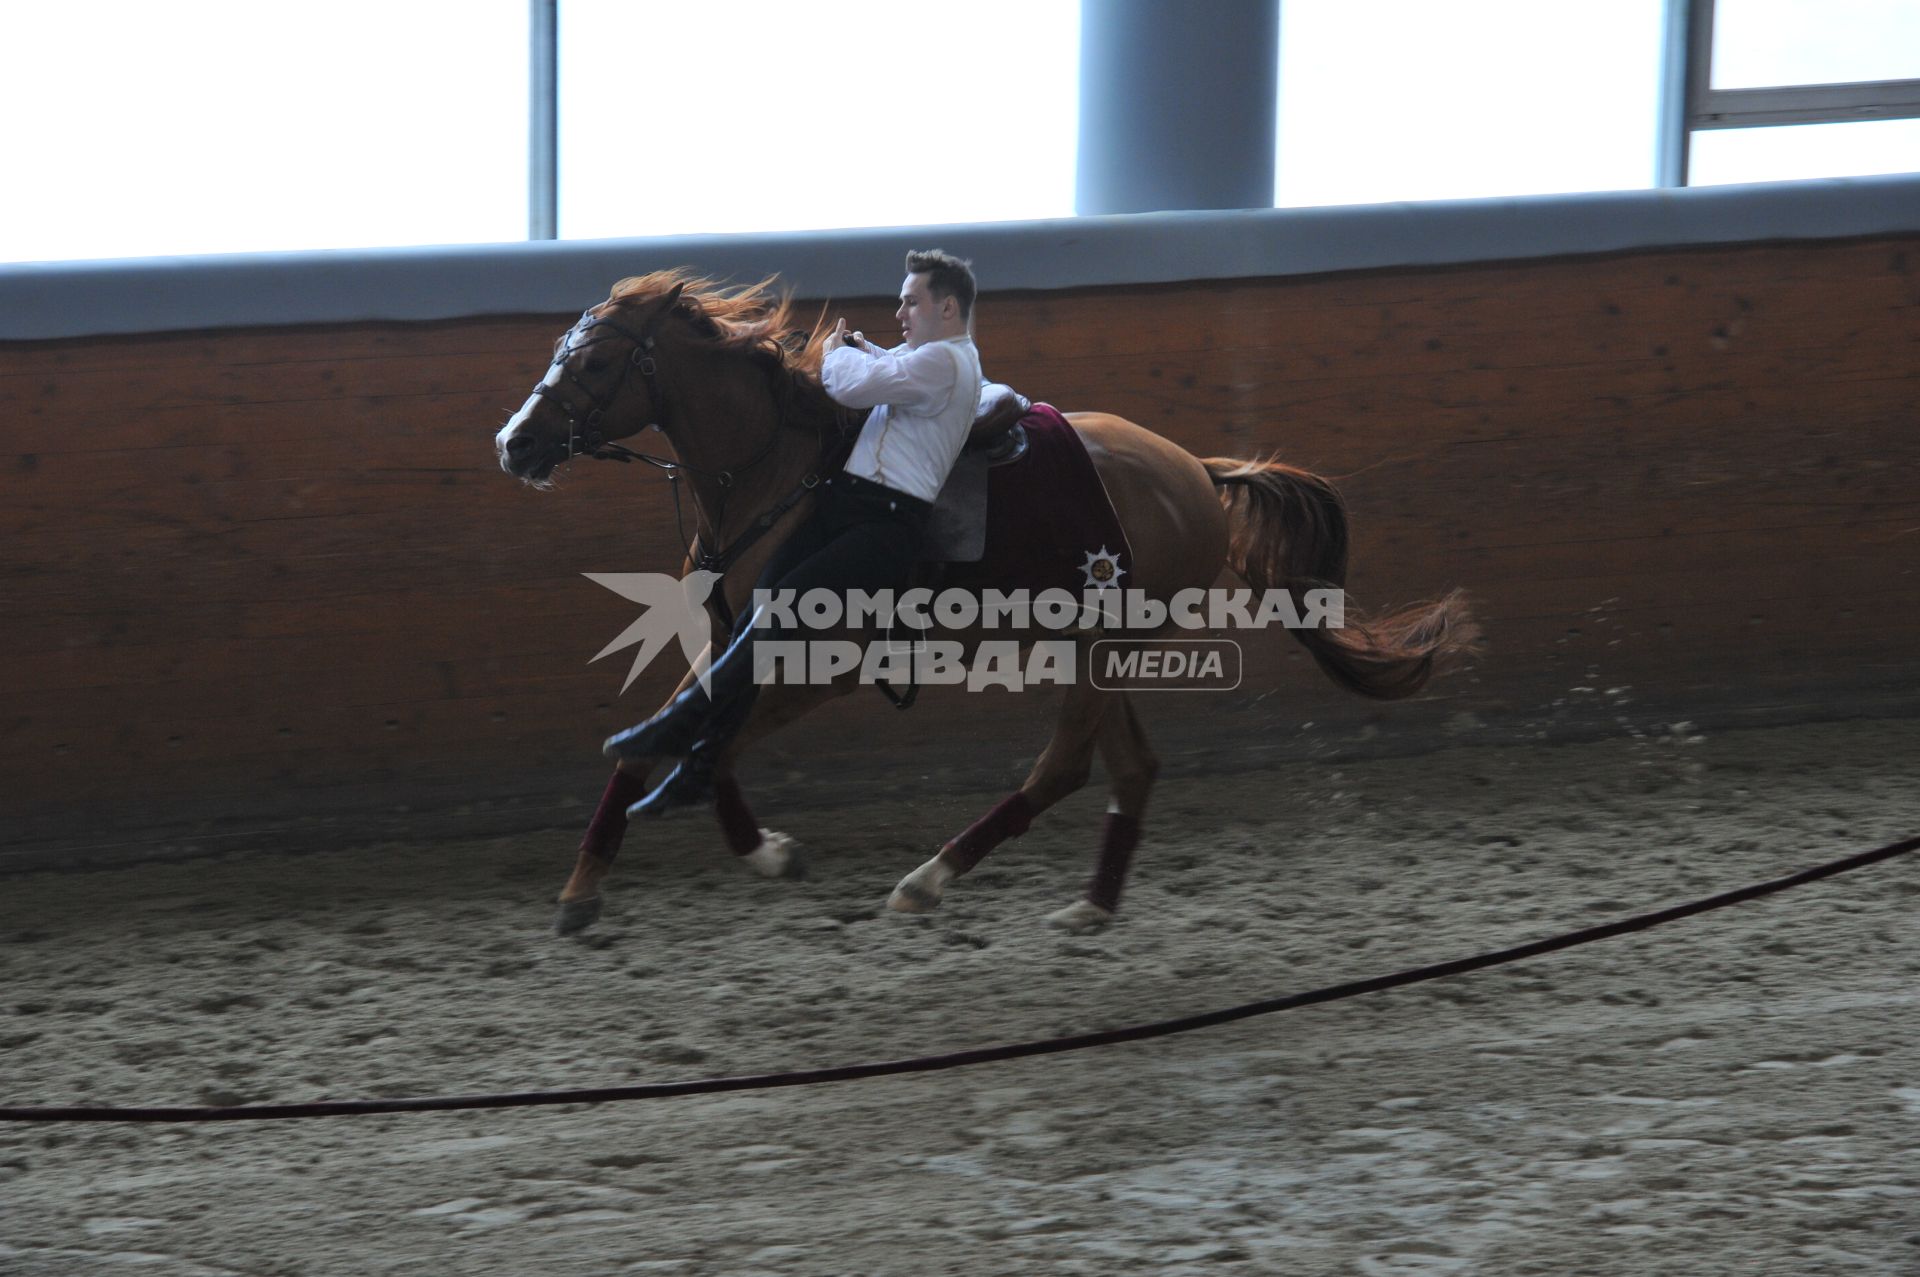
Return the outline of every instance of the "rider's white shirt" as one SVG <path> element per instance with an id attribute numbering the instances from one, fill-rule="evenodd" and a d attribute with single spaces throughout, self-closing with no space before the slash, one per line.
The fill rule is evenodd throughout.
<path id="1" fill-rule="evenodd" d="M 937 496 L 965 442 L 977 411 L 982 380 L 978 353 L 969 335 L 888 350 L 844 345 L 825 354 L 821 377 L 827 393 L 844 407 L 873 408 L 845 467 L 847 472 L 930 502 Z"/>

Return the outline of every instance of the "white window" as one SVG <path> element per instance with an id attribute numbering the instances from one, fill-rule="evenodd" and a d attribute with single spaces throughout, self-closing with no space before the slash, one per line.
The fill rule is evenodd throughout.
<path id="1" fill-rule="evenodd" d="M 1920 0 L 1694 0 L 1689 181 L 1694 185 L 1920 171 Z"/>
<path id="2" fill-rule="evenodd" d="M 1690 185 L 1707 185 L 1899 173 L 1920 171 L 1920 118 L 1899 120 L 1697 131 L 1693 136 Z"/>
<path id="3" fill-rule="evenodd" d="M 1643 188 L 1653 184 L 1663 28 L 1662 0 L 1284 0 L 1281 9 L 1276 205 L 1291 206 Z"/>
<path id="4" fill-rule="evenodd" d="M 734 0 L 710 4 L 636 4 L 615 0 L 562 0 L 559 12 L 559 234 L 568 239 L 1008 220 L 1072 215 L 1077 134 L 1079 3 L 1075 0 L 948 0 L 824 7 L 773 0 Z"/>
<path id="5" fill-rule="evenodd" d="M 10 54 L 0 84 L 0 164 L 8 189 L 0 215 L 0 260 L 15 261 L 520 240 L 527 227 L 527 6 L 525 0 L 330 0 L 324 6 L 217 0 L 162 4 L 141 0 L 67 0 L 63 3 L 6 5 L 0 13 L 0 39 Z"/>
<path id="6" fill-rule="evenodd" d="M 1710 80 L 1714 89 L 1728 89 L 1920 78 L 1920 4 L 1913 0 L 1716 0 Z"/>

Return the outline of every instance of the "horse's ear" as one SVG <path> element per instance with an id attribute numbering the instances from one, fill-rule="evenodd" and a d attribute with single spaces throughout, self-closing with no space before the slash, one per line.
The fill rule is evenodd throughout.
<path id="1" fill-rule="evenodd" d="M 675 284 L 664 297 L 661 305 L 662 313 L 670 311 L 678 301 L 686 286 L 685 280 Z"/>

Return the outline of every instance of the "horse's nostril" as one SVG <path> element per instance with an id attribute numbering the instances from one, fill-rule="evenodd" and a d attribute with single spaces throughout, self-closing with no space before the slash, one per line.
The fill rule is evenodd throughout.
<path id="1" fill-rule="evenodd" d="M 508 439 L 505 446 L 507 454 L 511 457 L 519 457 L 533 448 L 535 440 L 524 434 L 516 434 Z"/>

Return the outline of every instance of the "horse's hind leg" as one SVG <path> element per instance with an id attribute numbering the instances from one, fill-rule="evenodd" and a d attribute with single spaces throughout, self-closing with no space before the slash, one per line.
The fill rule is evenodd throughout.
<path id="1" fill-rule="evenodd" d="M 1109 704 L 1108 694 L 1084 681 L 1070 685 L 1053 736 L 1021 788 L 942 847 L 938 854 L 902 879 L 888 900 L 889 908 L 902 912 L 926 912 L 936 908 L 948 883 L 971 870 L 1002 841 L 1025 833 L 1034 817 L 1083 786 L 1089 778 L 1096 734 Z"/>
<path id="2" fill-rule="evenodd" d="M 1111 800 L 1105 824 L 1101 849 L 1084 898 L 1048 916 L 1049 925 L 1077 932 L 1104 926 L 1117 911 L 1149 796 L 1159 768 L 1128 696 L 1119 692 L 1102 720 L 1095 740 L 1110 777 Z"/>

